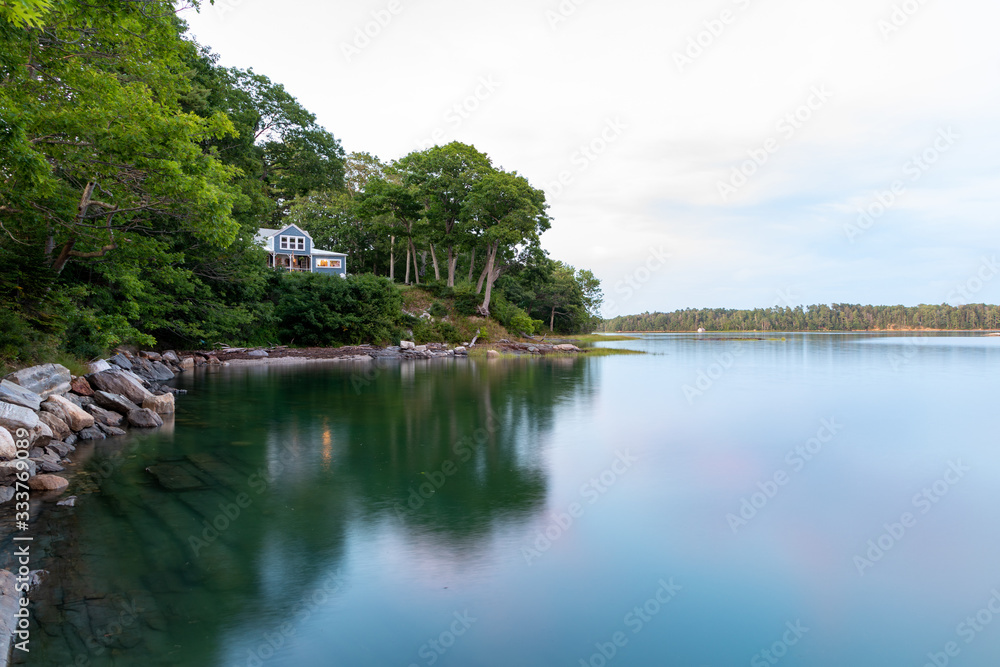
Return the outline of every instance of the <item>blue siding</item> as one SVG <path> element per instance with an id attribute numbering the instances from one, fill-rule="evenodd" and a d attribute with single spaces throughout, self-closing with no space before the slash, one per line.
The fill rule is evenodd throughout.
<path id="1" fill-rule="evenodd" d="M 292 225 L 274 237 L 274 251 L 280 254 L 311 255 L 312 251 L 312 241 L 304 232 L 295 225 Z M 287 250 L 281 248 L 281 237 L 295 237 L 304 239 L 304 249 L 299 249 Z"/>

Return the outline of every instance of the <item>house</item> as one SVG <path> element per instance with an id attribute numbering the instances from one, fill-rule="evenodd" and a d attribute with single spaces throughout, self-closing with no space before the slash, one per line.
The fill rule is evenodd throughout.
<path id="1" fill-rule="evenodd" d="M 346 277 L 346 269 L 347 255 L 345 254 L 315 248 L 312 238 L 309 233 L 293 224 L 279 230 L 260 228 L 256 237 L 257 242 L 269 252 L 268 267 L 298 272 L 307 272 L 322 273 Z"/>

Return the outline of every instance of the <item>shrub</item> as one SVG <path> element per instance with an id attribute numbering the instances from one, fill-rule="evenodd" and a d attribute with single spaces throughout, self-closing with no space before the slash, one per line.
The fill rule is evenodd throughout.
<path id="1" fill-rule="evenodd" d="M 472 316 L 477 314 L 477 309 L 481 302 L 483 297 L 475 292 L 474 286 L 470 285 L 461 285 L 455 288 L 454 297 L 454 309 L 457 314 L 465 316 Z"/>
<path id="2" fill-rule="evenodd" d="M 490 307 L 491 315 L 513 334 L 517 335 L 523 333 L 529 335 L 533 335 L 535 331 L 535 321 L 522 309 L 510 303 L 502 293 L 494 293 Z"/>
<path id="3" fill-rule="evenodd" d="M 284 276 L 277 286 L 274 298 L 278 337 L 283 342 L 314 346 L 341 344 L 388 343 L 398 339 L 397 324 L 401 307 L 401 298 L 397 289 L 386 279 L 370 275 L 359 275 L 346 278 L 314 273 L 292 273 Z"/>
<path id="4" fill-rule="evenodd" d="M 448 287 L 446 281 L 433 281 L 422 285 L 421 285 L 427 292 L 438 298 L 449 298 L 455 295 L 455 289 L 451 287 Z"/>
<path id="5" fill-rule="evenodd" d="M 431 306 L 428 311 L 431 316 L 436 317 L 446 317 L 449 313 L 448 308 L 442 303 L 436 300 Z"/>

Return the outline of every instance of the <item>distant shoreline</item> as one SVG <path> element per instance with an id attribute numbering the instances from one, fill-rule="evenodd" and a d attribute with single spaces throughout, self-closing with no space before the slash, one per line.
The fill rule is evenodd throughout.
<path id="1" fill-rule="evenodd" d="M 627 334 L 631 335 L 649 333 L 697 334 L 701 333 L 714 334 L 763 334 L 802 333 L 831 334 L 887 333 L 912 333 L 935 332 L 960 333 L 1000 333 L 1000 329 L 943 329 L 921 328 L 895 328 L 891 329 L 832 330 L 709 330 L 702 332 L 695 330 L 647 330 L 639 331 L 627 330 L 608 332 L 601 332 L 601 335 Z"/>

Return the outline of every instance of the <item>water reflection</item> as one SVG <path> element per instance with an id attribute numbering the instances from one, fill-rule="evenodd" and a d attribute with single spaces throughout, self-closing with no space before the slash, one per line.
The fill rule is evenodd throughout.
<path id="1" fill-rule="evenodd" d="M 101 447 L 83 464 L 88 470 L 76 512 L 50 511 L 45 542 L 57 586 L 44 589 L 36 603 L 40 637 L 31 665 L 64 665 L 85 658 L 88 664 L 198 665 L 247 664 L 281 655 L 295 633 L 352 584 L 342 572 L 352 541 L 374 539 L 433 570 L 436 562 L 473 562 L 488 550 L 493 534 L 530 520 L 545 505 L 546 479 L 541 446 L 562 404 L 585 399 L 592 391 L 594 366 L 560 363 L 334 365 L 248 367 L 188 375 L 181 385 L 190 391 L 172 427 L 120 446 Z M 112 632 L 97 632 L 112 624 L 123 603 L 136 609 L 134 621 Z"/>

